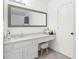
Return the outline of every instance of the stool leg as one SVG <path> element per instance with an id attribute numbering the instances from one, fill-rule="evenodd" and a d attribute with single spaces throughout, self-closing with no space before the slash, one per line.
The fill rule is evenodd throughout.
<path id="1" fill-rule="evenodd" d="M 46 48 L 46 54 L 48 54 L 48 48 Z"/>
<path id="2" fill-rule="evenodd" d="M 43 49 L 41 49 L 41 57 L 43 54 Z"/>

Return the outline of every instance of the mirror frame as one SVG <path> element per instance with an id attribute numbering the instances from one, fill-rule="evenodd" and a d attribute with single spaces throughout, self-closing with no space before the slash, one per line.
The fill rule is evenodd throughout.
<path id="1" fill-rule="evenodd" d="M 8 27 L 47 27 L 47 13 L 45 12 L 43 12 L 35 10 L 22 7 L 12 5 L 8 4 Z M 45 14 L 46 18 L 46 20 L 45 25 L 27 25 L 29 26 L 23 25 L 11 25 L 11 7 L 15 7 L 27 10 L 39 13 Z"/>

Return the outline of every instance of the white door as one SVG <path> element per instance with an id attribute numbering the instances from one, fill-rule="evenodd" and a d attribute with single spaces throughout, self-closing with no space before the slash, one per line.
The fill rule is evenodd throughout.
<path id="1" fill-rule="evenodd" d="M 58 35 L 57 35 L 59 40 L 60 40 L 59 44 L 60 48 L 61 46 L 60 51 L 67 56 L 73 58 L 71 59 L 75 59 L 75 43 L 74 45 L 75 41 L 75 37 L 74 39 L 75 32 L 74 30 L 75 28 L 75 24 L 74 26 L 75 22 L 74 16 L 75 18 L 74 14 L 75 10 L 74 12 L 74 7 L 73 3 L 70 3 L 62 5 L 58 8 Z"/>

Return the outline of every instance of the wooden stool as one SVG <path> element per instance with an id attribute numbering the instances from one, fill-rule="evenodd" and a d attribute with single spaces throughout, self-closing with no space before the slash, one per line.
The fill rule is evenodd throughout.
<path id="1" fill-rule="evenodd" d="M 41 44 L 40 45 L 40 51 L 41 57 L 44 53 L 44 51 L 47 55 L 48 53 L 48 43 L 46 42 Z"/>

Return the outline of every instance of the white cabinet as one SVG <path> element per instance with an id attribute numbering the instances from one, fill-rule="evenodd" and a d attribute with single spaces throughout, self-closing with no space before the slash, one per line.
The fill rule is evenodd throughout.
<path id="1" fill-rule="evenodd" d="M 4 59 L 34 59 L 38 57 L 38 47 L 39 43 L 45 42 L 55 39 L 55 36 L 46 36 L 42 37 L 37 37 L 39 38 L 35 37 L 37 38 L 33 38 L 26 40 L 28 39 L 20 39 L 17 41 L 13 41 L 6 43 L 5 41 L 4 46 Z"/>
<path id="2" fill-rule="evenodd" d="M 4 59 L 33 59 L 37 57 L 38 57 L 38 45 L 36 41 L 34 40 L 30 40 L 32 41 L 27 41 L 19 42 L 11 44 L 5 45 L 4 48 Z"/>

